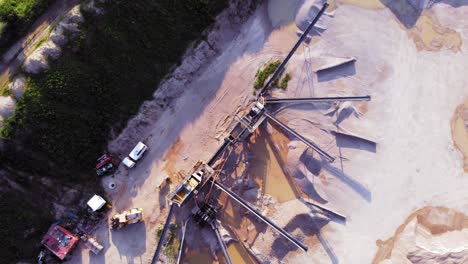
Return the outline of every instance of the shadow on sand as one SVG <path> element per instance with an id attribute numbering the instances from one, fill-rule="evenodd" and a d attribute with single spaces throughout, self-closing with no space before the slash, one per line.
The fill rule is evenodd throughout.
<path id="1" fill-rule="evenodd" d="M 353 76 L 357 73 L 356 72 L 355 62 L 349 62 L 342 65 L 335 67 L 323 70 L 317 72 L 317 78 L 319 82 L 324 82 L 346 77 Z"/>
<path id="2" fill-rule="evenodd" d="M 339 148 L 349 148 L 363 150 L 373 153 L 376 153 L 376 149 L 377 145 L 375 142 L 361 138 L 348 135 L 340 134 L 335 134 L 336 138 L 336 143 Z"/>
<path id="3" fill-rule="evenodd" d="M 121 259 L 125 262 L 130 264 L 137 263 L 142 263 L 142 256 L 146 251 L 146 226 L 144 221 L 140 223 L 132 224 L 127 226 L 121 230 L 112 230 L 112 241 L 118 250 Z"/>
<path id="4" fill-rule="evenodd" d="M 317 218 L 310 214 L 299 214 L 294 217 L 284 228 L 287 232 L 291 233 L 299 228 L 305 236 L 308 237 L 313 236 L 319 233 L 321 228 L 327 224 L 328 224 L 329 220 L 322 218 Z M 272 247 L 273 249 L 272 251 L 276 258 L 282 259 L 290 252 L 299 249 L 285 238 L 280 236 L 274 240 Z M 310 224 L 304 224 L 306 223 L 312 223 Z"/>
<path id="5" fill-rule="evenodd" d="M 301 156 L 301 161 L 305 164 L 307 169 L 312 173 L 316 173 L 323 169 L 327 171 L 333 175 L 353 189 L 357 193 L 368 202 L 371 202 L 372 198 L 371 192 L 363 185 L 349 176 L 344 171 L 337 168 L 331 165 L 327 162 L 318 160 L 313 157 L 311 151 L 305 151 Z M 309 164 L 309 166 L 306 165 Z"/>
<path id="6" fill-rule="evenodd" d="M 406 28 L 412 28 L 416 23 L 422 12 L 422 9 L 417 8 L 410 4 L 408 0 L 380 0 L 396 17 Z"/>

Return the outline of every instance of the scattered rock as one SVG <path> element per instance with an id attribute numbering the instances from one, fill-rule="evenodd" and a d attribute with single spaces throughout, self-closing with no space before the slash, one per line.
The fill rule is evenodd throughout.
<path id="1" fill-rule="evenodd" d="M 37 74 L 48 68 L 48 64 L 46 58 L 43 53 L 44 50 L 40 47 L 34 51 L 25 61 L 23 65 L 23 69 L 28 73 L 33 74 Z"/>
<path id="2" fill-rule="evenodd" d="M 5 119 L 11 116 L 14 112 L 14 111 L 16 104 L 14 100 L 11 96 L 0 96 L 0 115 Z"/>
<path id="3" fill-rule="evenodd" d="M 22 97 L 24 93 L 24 91 L 26 87 L 26 80 L 24 76 L 18 76 L 20 77 L 16 77 L 9 85 L 9 90 L 12 92 L 16 99 L 18 99 Z"/>

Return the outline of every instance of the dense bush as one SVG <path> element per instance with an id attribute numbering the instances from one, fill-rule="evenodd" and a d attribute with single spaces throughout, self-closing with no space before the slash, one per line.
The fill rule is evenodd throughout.
<path id="1" fill-rule="evenodd" d="M 85 22 L 82 26 L 82 35 L 69 44 L 61 58 L 51 63 L 50 69 L 41 74 L 29 77 L 27 90 L 24 97 L 20 100 L 14 116 L 6 120 L 1 136 L 8 139 L 21 139 L 21 144 L 31 151 L 17 150 L 3 157 L 22 166 L 51 173 L 56 172 L 51 166 L 65 168 L 76 173 L 90 171 L 95 160 L 105 147 L 111 127 L 119 129 L 123 127 L 128 119 L 137 112 L 143 100 L 150 99 L 157 86 L 174 64 L 178 63 L 189 43 L 201 37 L 201 32 L 214 21 L 214 17 L 226 6 L 228 0 L 164 1 L 141 0 L 137 1 L 106 1 L 104 15 L 96 17 L 85 13 Z M 48 162 L 41 161 L 45 156 Z"/>
<path id="2" fill-rule="evenodd" d="M 274 73 L 277 68 L 281 63 L 279 60 L 275 60 L 277 61 L 272 61 L 268 63 L 268 64 L 258 71 L 256 75 L 256 79 L 254 83 L 254 88 L 256 89 L 260 89 L 263 87 L 266 80 L 270 75 Z"/>
<path id="3" fill-rule="evenodd" d="M 43 13 L 48 6 L 56 0 L 2 0 L 0 3 L 0 52 L 3 52 L 6 48 L 23 35 L 38 16 Z"/>

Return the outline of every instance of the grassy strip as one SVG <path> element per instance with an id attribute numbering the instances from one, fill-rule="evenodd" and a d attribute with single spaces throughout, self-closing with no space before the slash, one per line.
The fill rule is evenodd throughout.
<path id="1" fill-rule="evenodd" d="M 155 89 L 159 83 L 180 59 L 190 42 L 201 37 L 201 32 L 214 21 L 214 17 L 226 6 L 228 1 L 204 0 L 168 2 L 162 1 L 140 0 L 142 1 L 108 1 L 104 4 L 105 14 L 98 17 L 86 13 L 81 36 L 67 45 L 61 58 L 52 62 L 48 71 L 27 78 L 28 87 L 23 98 L 19 101 L 14 115 L 6 121 L 1 133 L 3 138 L 14 140 L 30 152 L 11 147 L 8 154 L 3 157 L 14 165 L 26 168 L 33 168 L 37 171 L 63 175 L 60 170 L 66 169 L 69 173 L 88 172 L 90 176 L 96 157 L 104 150 L 111 127 L 119 129 L 124 127 L 128 118 L 137 112 L 142 101 L 150 99 Z"/>

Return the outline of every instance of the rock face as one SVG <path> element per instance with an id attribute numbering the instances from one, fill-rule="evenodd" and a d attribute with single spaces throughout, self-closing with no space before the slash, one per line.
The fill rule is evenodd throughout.
<path id="1" fill-rule="evenodd" d="M 450 252 L 442 254 L 439 254 L 425 250 L 422 248 L 408 254 L 407 257 L 413 264 L 441 264 L 468 263 L 468 250 L 464 250 L 459 252 Z"/>

